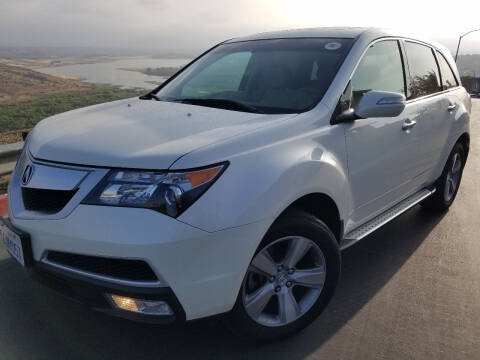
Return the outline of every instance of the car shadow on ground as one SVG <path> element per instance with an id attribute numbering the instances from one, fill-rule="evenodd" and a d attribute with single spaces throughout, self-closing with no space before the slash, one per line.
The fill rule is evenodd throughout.
<path id="1" fill-rule="evenodd" d="M 0 261 L 0 358 L 57 359 L 118 359 L 131 358 L 135 359 L 186 358 L 251 358 L 302 359 L 316 350 L 349 321 L 389 280 L 404 264 L 444 216 L 427 213 L 418 206 L 343 253 L 342 278 L 334 298 L 320 318 L 300 334 L 276 343 L 256 343 L 236 336 L 228 331 L 220 319 L 214 318 L 189 323 L 183 326 L 161 326 L 135 323 L 107 316 L 87 309 L 81 305 L 60 297 L 56 294 L 27 279 L 21 268 L 10 259 Z"/>

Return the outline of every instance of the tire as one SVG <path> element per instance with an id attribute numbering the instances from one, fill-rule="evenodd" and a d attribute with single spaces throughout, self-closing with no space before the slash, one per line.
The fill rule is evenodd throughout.
<path id="1" fill-rule="evenodd" d="M 435 183 L 436 192 L 431 196 L 421 203 L 422 207 L 430 211 L 443 212 L 449 208 L 455 199 L 460 185 L 466 158 L 465 149 L 461 143 L 457 143 L 450 154 L 440 177 Z"/>
<path id="2" fill-rule="evenodd" d="M 307 212 L 295 210 L 282 215 L 272 226 L 265 236 L 255 254 L 247 271 L 235 305 L 228 318 L 230 327 L 236 332 L 251 338 L 269 340 L 281 338 L 297 333 L 316 319 L 327 305 L 333 295 L 340 277 L 341 267 L 341 259 L 337 241 L 331 230 L 321 221 Z M 265 299 L 270 296 L 262 310 L 258 311 L 263 306 L 257 306 L 257 296 L 261 291 L 266 293 Z M 265 260 L 269 256 L 273 263 Z"/>

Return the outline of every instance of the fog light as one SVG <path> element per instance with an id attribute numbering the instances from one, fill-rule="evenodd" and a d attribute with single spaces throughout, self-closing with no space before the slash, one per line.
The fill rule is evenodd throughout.
<path id="1" fill-rule="evenodd" d="M 106 294 L 107 296 L 115 307 L 123 310 L 148 315 L 173 315 L 173 312 L 169 305 L 166 302 L 158 300 L 144 300 L 127 297 L 118 295 L 110 294 Z"/>

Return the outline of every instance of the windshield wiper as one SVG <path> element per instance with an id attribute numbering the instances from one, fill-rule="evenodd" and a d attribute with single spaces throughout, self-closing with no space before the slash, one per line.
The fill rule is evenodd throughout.
<path id="1" fill-rule="evenodd" d="M 263 114 L 264 112 L 255 107 L 251 105 L 240 102 L 233 100 L 227 99 L 205 98 L 186 98 L 184 99 L 168 99 L 168 101 L 178 102 L 183 103 L 202 106 L 213 107 L 221 108 L 229 110 L 237 110 L 249 112 L 254 113 L 259 113 Z"/>
<path id="2" fill-rule="evenodd" d="M 160 98 L 153 93 L 154 92 L 150 92 L 148 93 L 140 96 L 139 99 L 144 100 L 150 100 L 155 99 L 156 101 L 160 101 Z"/>

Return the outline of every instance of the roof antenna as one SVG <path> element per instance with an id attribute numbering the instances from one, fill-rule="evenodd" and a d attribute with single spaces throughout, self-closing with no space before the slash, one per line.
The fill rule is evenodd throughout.
<path id="1" fill-rule="evenodd" d="M 455 62 L 457 62 L 457 59 L 460 46 L 462 38 L 469 34 L 473 32 L 480 31 L 480 29 L 474 29 L 476 30 L 472 30 L 465 33 L 459 37 L 456 53 L 455 58 Z"/>

